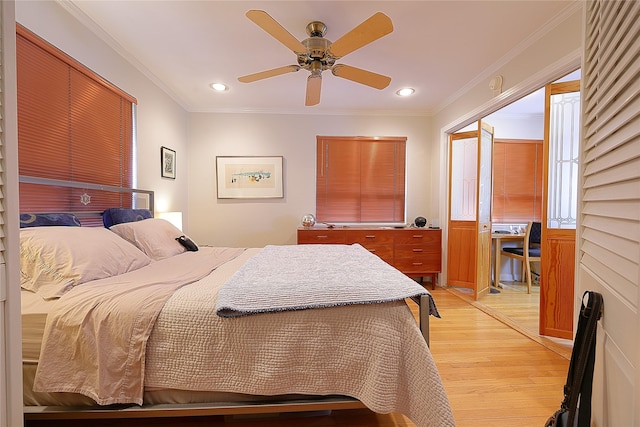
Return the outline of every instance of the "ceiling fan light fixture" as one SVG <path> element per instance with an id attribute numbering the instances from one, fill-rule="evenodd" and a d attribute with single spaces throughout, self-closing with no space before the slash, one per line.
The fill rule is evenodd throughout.
<path id="1" fill-rule="evenodd" d="M 403 88 L 397 91 L 396 94 L 401 97 L 406 97 L 411 95 L 415 93 L 415 89 L 408 87 L 407 88 Z"/>
<path id="2" fill-rule="evenodd" d="M 315 61 L 312 61 L 309 67 L 309 71 L 310 71 L 312 76 L 315 77 L 319 77 L 323 71 L 323 67 L 321 61 L 317 60 L 313 60 Z"/>
<path id="3" fill-rule="evenodd" d="M 222 83 L 211 83 L 210 86 L 213 90 L 220 92 L 223 92 L 229 90 L 229 87 L 226 85 Z"/>

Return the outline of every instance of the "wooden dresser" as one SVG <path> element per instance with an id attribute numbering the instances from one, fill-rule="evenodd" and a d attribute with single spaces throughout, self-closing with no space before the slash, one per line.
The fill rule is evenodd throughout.
<path id="1" fill-rule="evenodd" d="M 413 277 L 431 276 L 432 287 L 436 285 L 437 274 L 441 272 L 441 229 L 417 228 L 351 227 L 339 227 L 333 228 L 317 227 L 297 229 L 297 244 L 351 244 L 358 243 L 407 275 Z"/>

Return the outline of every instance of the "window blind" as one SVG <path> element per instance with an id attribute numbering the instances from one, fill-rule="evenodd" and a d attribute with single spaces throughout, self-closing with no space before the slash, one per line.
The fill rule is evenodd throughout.
<path id="1" fill-rule="evenodd" d="M 405 219 L 405 191 L 406 137 L 387 137 L 383 138 L 363 137 L 325 137 L 317 136 L 317 147 L 316 215 L 318 220 L 324 222 L 363 223 L 403 223 Z"/>
<path id="2" fill-rule="evenodd" d="M 21 26 L 17 24 L 17 64 L 19 159 L 19 174 L 121 187 L 132 187 L 133 135 L 132 109 L 136 99 L 122 91 L 64 53 Z M 82 189 L 53 188 L 23 183 L 20 187 L 20 212 L 83 211 L 100 211 L 108 207 L 131 206 L 130 196 L 112 193 L 94 196 L 89 203 L 81 198 Z"/>
<path id="3" fill-rule="evenodd" d="M 533 221 L 540 221 L 542 212 L 542 140 L 515 140 L 495 139 L 493 150 L 493 169 L 492 222 L 514 223 Z"/>
<path id="4" fill-rule="evenodd" d="M 640 275 L 640 148 L 640 70 L 637 65 L 640 60 L 640 2 L 591 1 L 586 3 L 587 29 L 585 43 L 583 105 L 583 175 L 582 214 L 579 256 L 581 265 L 605 282 L 612 284 L 623 299 L 636 308 Z"/>

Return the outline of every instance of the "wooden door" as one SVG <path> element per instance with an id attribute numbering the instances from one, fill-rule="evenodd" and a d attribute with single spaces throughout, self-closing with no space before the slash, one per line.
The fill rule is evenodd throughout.
<path id="1" fill-rule="evenodd" d="M 475 300 L 489 293 L 491 269 L 490 261 L 491 241 L 491 169 L 493 137 L 493 128 L 479 121 L 477 130 L 451 134 L 449 141 L 449 207 L 447 251 L 448 256 L 447 269 L 447 285 L 470 289 Z"/>
<path id="2" fill-rule="evenodd" d="M 540 334 L 567 339 L 573 338 L 575 258 L 578 179 L 579 169 L 580 81 L 572 81 L 546 85 L 545 120 L 545 136 L 543 152 L 544 165 L 543 172 L 543 209 L 541 255 L 540 312 Z"/>
<path id="3" fill-rule="evenodd" d="M 492 241 L 491 234 L 492 226 L 491 222 L 492 196 L 492 172 L 493 150 L 493 127 L 485 123 L 479 122 L 478 133 L 480 137 L 478 183 L 478 220 L 477 225 L 478 245 L 477 252 L 478 256 L 477 273 L 477 295 L 484 295 L 490 293 L 491 277 L 491 249 Z"/>

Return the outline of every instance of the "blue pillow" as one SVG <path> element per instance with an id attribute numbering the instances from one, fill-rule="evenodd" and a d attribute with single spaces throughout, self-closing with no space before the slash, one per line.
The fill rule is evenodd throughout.
<path id="1" fill-rule="evenodd" d="M 103 223 L 106 228 L 108 228 L 116 224 L 138 221 L 152 217 L 150 210 L 146 209 L 117 208 L 116 208 L 109 208 L 103 212 Z"/>
<path id="2" fill-rule="evenodd" d="M 20 228 L 36 227 L 43 226 L 81 226 L 79 219 L 74 214 L 68 213 L 46 213 L 34 214 L 24 213 L 20 215 Z"/>

